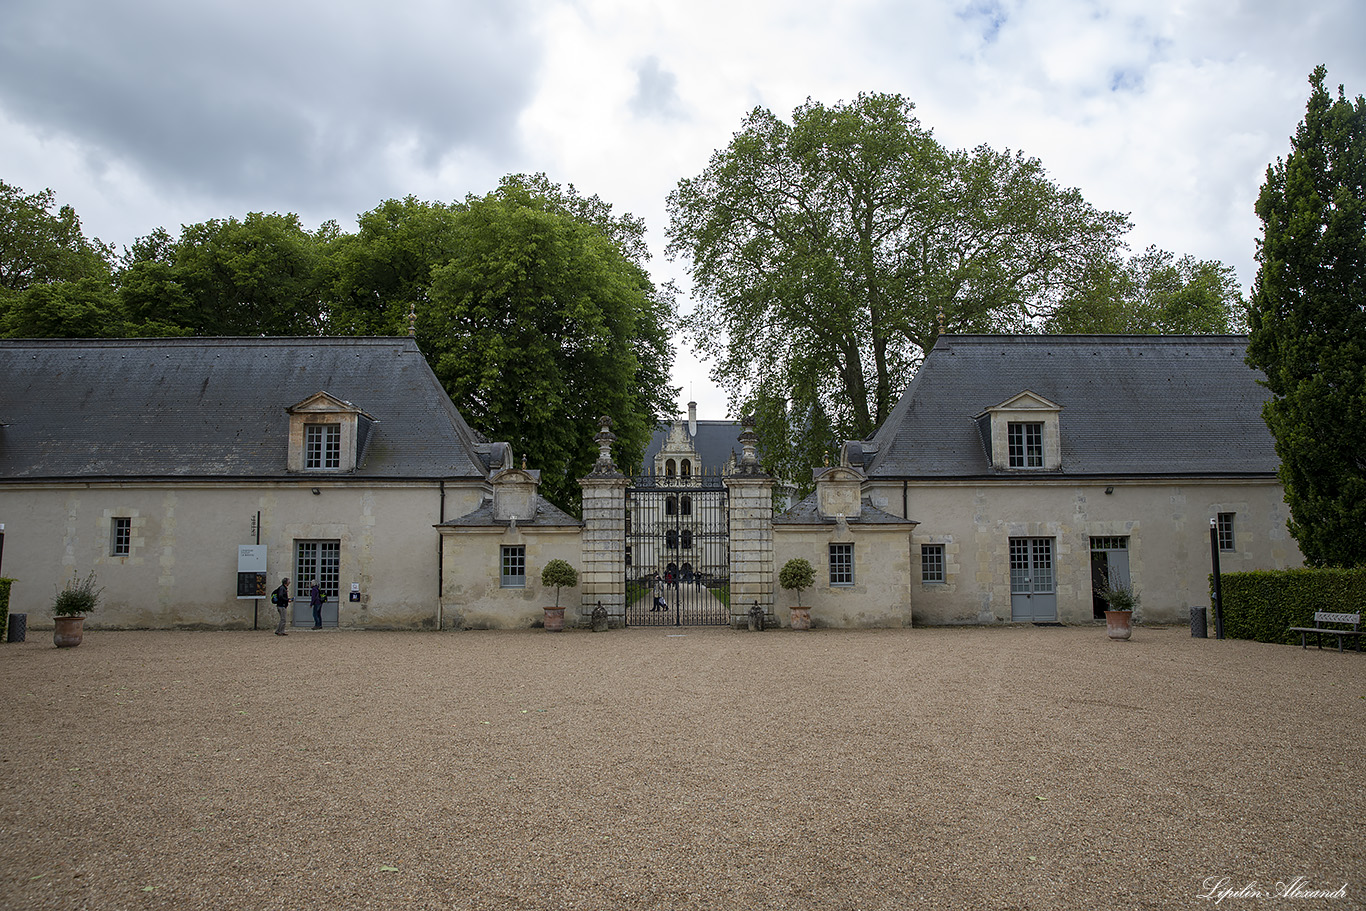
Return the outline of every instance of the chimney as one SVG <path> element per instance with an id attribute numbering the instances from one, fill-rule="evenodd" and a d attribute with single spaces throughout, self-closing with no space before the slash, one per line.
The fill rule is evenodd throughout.
<path id="1" fill-rule="evenodd" d="M 695 439 L 697 431 L 697 403 L 694 401 L 688 403 L 688 424 L 690 437 Z"/>

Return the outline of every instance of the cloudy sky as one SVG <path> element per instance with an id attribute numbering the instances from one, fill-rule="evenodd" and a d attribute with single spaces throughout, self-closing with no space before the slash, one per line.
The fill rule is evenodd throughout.
<path id="1" fill-rule="evenodd" d="M 1234 265 L 1245 289 L 1251 284 L 1259 225 L 1251 208 L 1268 163 L 1288 152 L 1288 138 L 1303 115 L 1311 68 L 1326 64 L 1329 84 L 1366 95 L 1366 4 L 1359 0 L 789 0 L 391 0 L 269 0 L 6 0 L 0 39 L 0 179 L 33 192 L 48 186 L 80 213 L 88 232 L 120 247 L 155 229 L 257 211 L 297 212 L 310 229 L 330 218 L 353 231 L 355 217 L 390 196 L 452 200 L 493 189 L 502 174 L 540 171 L 646 219 L 657 277 L 686 283 L 685 264 L 664 259 L 665 198 L 680 178 L 697 175 L 756 105 L 785 117 L 808 97 L 830 105 L 868 91 L 902 93 L 945 146 L 1009 148 L 1039 158 L 1057 184 L 1077 188 L 1096 206 L 1130 213 L 1133 250 L 1149 245 Z M 723 417 L 726 402 L 688 352 L 681 351 L 674 381 L 699 401 L 702 417 Z"/>

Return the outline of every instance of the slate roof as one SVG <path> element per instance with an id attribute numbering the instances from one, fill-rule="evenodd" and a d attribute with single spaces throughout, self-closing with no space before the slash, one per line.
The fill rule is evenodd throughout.
<path id="1" fill-rule="evenodd" d="M 13 480 L 131 478 L 277 478 L 302 476 L 287 472 L 288 408 L 323 390 L 374 417 L 357 469 L 341 478 L 485 478 L 489 449 L 460 416 L 411 338 L 311 338 L 196 338 L 108 340 L 0 340 L 0 480 Z"/>
<path id="2" fill-rule="evenodd" d="M 1246 336 L 991 336 L 941 336 L 883 426 L 873 436 L 863 466 L 871 479 L 1020 477 L 1023 472 L 993 469 L 974 417 L 1027 389 L 1059 405 L 1063 468 L 1058 472 L 1028 472 L 1039 477 L 1261 477 L 1274 475 L 1279 463 L 1260 409 L 1270 393 L 1256 382 L 1262 375 L 1245 364 Z"/>
<path id="3" fill-rule="evenodd" d="M 742 425 L 737 421 L 697 420 L 697 432 L 691 440 L 702 464 L 709 474 L 724 467 L 733 453 L 738 464 L 743 449 L 737 440 L 743 431 Z M 667 438 L 672 422 L 659 424 L 644 453 L 642 464 L 650 472 L 655 456 L 659 453 Z M 687 421 L 683 420 L 684 431 L 687 432 Z"/>
<path id="4" fill-rule="evenodd" d="M 834 516 L 824 516 L 818 510 L 818 494 L 814 492 L 787 510 L 774 516 L 773 521 L 775 525 L 837 525 L 839 520 Z M 891 514 L 872 505 L 870 498 L 864 497 L 861 502 L 861 515 L 845 518 L 848 525 L 915 525 L 920 523 Z"/>
<path id="5" fill-rule="evenodd" d="M 584 523 L 561 510 L 544 498 L 538 495 L 534 499 L 535 513 L 529 517 L 517 516 L 516 523 L 518 527 L 581 527 Z M 451 527 L 508 527 L 512 524 L 510 520 L 496 518 L 494 512 L 494 501 L 487 497 L 476 509 L 462 516 L 447 520 L 443 525 Z"/>

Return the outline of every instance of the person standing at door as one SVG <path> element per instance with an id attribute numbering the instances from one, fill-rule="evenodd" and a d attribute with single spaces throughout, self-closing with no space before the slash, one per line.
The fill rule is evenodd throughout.
<path id="1" fill-rule="evenodd" d="M 323 601 L 323 597 L 317 582 L 315 580 L 310 589 L 310 600 L 314 621 L 313 629 L 317 630 L 322 628 L 322 621 L 321 614 Z"/>
<path id="2" fill-rule="evenodd" d="M 279 612 L 279 620 L 275 634 L 281 636 L 288 635 L 285 631 L 287 613 L 291 599 L 288 592 L 289 582 L 288 578 L 283 578 L 280 585 L 272 595 L 272 600 L 275 604 Z"/>

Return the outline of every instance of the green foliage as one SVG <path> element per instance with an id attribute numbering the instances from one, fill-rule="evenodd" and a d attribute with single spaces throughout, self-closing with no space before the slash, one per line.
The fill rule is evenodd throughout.
<path id="1" fill-rule="evenodd" d="M 1056 334 L 1227 334 L 1246 330 L 1246 309 L 1233 268 L 1214 261 L 1199 261 L 1188 255 L 1178 260 L 1173 254 L 1151 246 L 1143 253 L 1123 262 L 1116 256 L 1094 265 L 1080 286 L 1046 322 L 1045 331 Z"/>
<path id="2" fill-rule="evenodd" d="M 562 508 L 577 512 L 577 479 L 589 473 L 598 453 L 593 442 L 600 414 L 613 418 L 618 464 L 637 464 L 660 414 L 666 413 L 676 391 L 668 385 L 673 353 L 669 342 L 672 297 L 655 289 L 643 268 L 631 260 L 604 227 L 575 215 L 554 198 L 538 195 L 519 182 L 505 183 L 501 189 L 484 197 L 471 197 L 455 208 L 450 257 L 433 268 L 428 302 L 419 306 L 417 339 L 437 375 L 468 421 L 488 436 L 509 441 L 534 466 L 542 470 L 542 494 Z"/>
<path id="3" fill-rule="evenodd" d="M 80 221 L 72 207 L 63 205 L 54 215 L 55 195 L 50 188 L 28 196 L 19 188 L 0 181 L 0 297 L 6 297 L 36 285 L 58 282 L 73 282 L 89 279 L 108 281 L 111 273 L 112 250 L 97 239 L 86 239 Z"/>
<path id="4" fill-rule="evenodd" d="M 1299 643 L 1299 635 L 1286 632 L 1291 627 L 1314 627 L 1313 617 L 1316 612 L 1366 613 L 1366 569 L 1319 568 L 1275 571 L 1221 573 L 1223 628 L 1226 637 L 1273 643 Z"/>
<path id="5" fill-rule="evenodd" d="M 569 563 L 561 559 L 553 559 L 543 566 L 541 577 L 542 586 L 553 586 L 556 590 L 556 601 L 555 608 L 559 608 L 560 591 L 562 587 L 572 587 L 578 583 L 578 573 Z"/>
<path id="6" fill-rule="evenodd" d="M 1117 611 L 1133 611 L 1139 606 L 1140 598 L 1134 591 L 1131 585 L 1123 581 L 1112 580 L 1109 573 L 1105 573 L 1094 590 L 1095 595 L 1105 602 L 1108 610 Z"/>
<path id="7" fill-rule="evenodd" d="M 1341 86 L 1335 101 L 1324 87 L 1325 69 L 1320 65 L 1311 76 L 1312 92 L 1287 159 L 1270 166 L 1255 208 L 1264 225 L 1257 256 L 1259 263 L 1250 309 L 1249 364 L 1264 371 L 1272 396 L 1263 410 L 1281 461 L 1280 474 L 1291 513 L 1290 530 L 1310 566 L 1366 566 L 1366 405 L 1366 199 L 1366 99 L 1347 100 Z"/>
<path id="8" fill-rule="evenodd" d="M 815 572 L 811 563 L 804 558 L 794 558 L 787 561 L 780 570 L 779 577 L 779 583 L 784 589 L 796 591 L 798 603 L 800 603 L 802 591 L 809 588 L 814 584 Z"/>
<path id="9" fill-rule="evenodd" d="M 83 615 L 92 611 L 97 607 L 103 592 L 103 587 L 95 588 L 96 576 L 93 569 L 84 580 L 78 581 L 74 577 L 66 582 L 63 588 L 57 591 L 52 604 L 51 611 L 54 616 L 70 616 Z"/>
<path id="10" fill-rule="evenodd" d="M 0 635 L 3 635 L 7 629 L 7 625 L 12 584 L 16 579 L 5 577 L 0 577 Z"/>
<path id="11" fill-rule="evenodd" d="M 1129 224 L 1123 214 L 1096 211 L 1075 191 L 1056 187 L 1037 160 L 980 146 L 971 152 L 946 150 L 912 117 L 913 104 L 899 95 L 860 94 L 854 102 L 828 107 L 811 100 L 794 111 L 791 125 L 756 107 L 725 149 L 716 152 L 700 177 L 682 180 L 669 197 L 669 253 L 688 257 L 699 304 L 684 326 L 704 356 L 714 359 L 713 377 L 729 391 L 732 410 L 767 402 L 770 418 L 758 428 L 765 453 L 796 445 L 819 451 L 834 438 L 867 437 L 882 422 L 939 332 L 940 311 L 949 332 L 1018 331 L 1048 316 L 1094 266 L 1112 256 Z"/>

